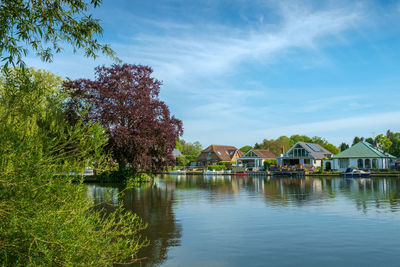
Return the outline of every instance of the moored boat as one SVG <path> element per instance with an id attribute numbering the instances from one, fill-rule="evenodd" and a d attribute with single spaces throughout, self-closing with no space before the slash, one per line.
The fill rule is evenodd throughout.
<path id="1" fill-rule="evenodd" d="M 370 172 L 366 172 L 366 171 L 359 170 L 352 168 L 347 168 L 345 172 L 341 173 L 341 176 L 344 177 L 355 178 L 366 177 L 370 177 Z"/>

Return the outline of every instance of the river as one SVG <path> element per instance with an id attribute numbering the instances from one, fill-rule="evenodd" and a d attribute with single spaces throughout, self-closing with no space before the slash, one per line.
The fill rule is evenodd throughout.
<path id="1" fill-rule="evenodd" d="M 137 265 L 148 266 L 400 266 L 400 180 L 396 178 L 348 179 L 335 177 L 319 178 L 239 178 L 228 176 L 165 176 L 155 177 L 153 182 L 125 192 L 123 199 L 116 195 L 123 189 L 121 185 L 93 184 L 88 185 L 88 195 L 96 202 L 101 202 L 108 198 L 112 205 L 122 200 L 126 208 L 138 214 L 149 226 L 142 234 L 150 241 L 150 245 L 142 250 L 139 257 L 144 259 Z"/>

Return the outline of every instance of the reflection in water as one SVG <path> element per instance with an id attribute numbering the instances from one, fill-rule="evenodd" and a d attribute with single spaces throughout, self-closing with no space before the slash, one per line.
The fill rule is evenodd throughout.
<path id="1" fill-rule="evenodd" d="M 164 263 L 184 265 L 184 259 L 190 256 L 180 253 L 179 249 L 174 250 L 174 257 L 169 257 L 169 250 L 179 247 L 184 238 L 183 229 L 191 229 L 190 225 L 183 225 L 181 218 L 190 218 L 194 216 L 190 211 L 202 208 L 201 212 L 207 212 L 220 206 L 229 207 L 221 210 L 227 215 L 217 215 L 227 217 L 232 216 L 229 209 L 241 207 L 245 210 L 254 207 L 256 203 L 264 203 L 264 211 L 273 212 L 269 208 L 278 209 L 289 217 L 305 209 L 309 212 L 316 212 L 321 216 L 328 211 L 336 216 L 341 215 L 346 215 L 354 217 L 390 213 L 398 215 L 400 194 L 400 185 L 398 179 L 393 178 L 367 179 L 315 178 L 308 177 L 304 178 L 237 178 L 233 176 L 165 176 L 156 178 L 153 182 L 141 188 L 127 190 L 122 199 L 118 199 L 118 193 L 123 189 L 117 186 L 89 185 L 88 194 L 98 203 L 111 199 L 112 204 L 123 201 L 126 208 L 136 213 L 148 224 L 148 228 L 143 232 L 143 236 L 150 240 L 151 244 L 140 253 L 139 257 L 147 258 L 140 263 L 151 266 L 160 265 Z M 266 224 L 268 220 L 257 214 L 258 221 L 248 222 L 246 218 L 237 219 L 244 224 L 252 223 L 261 225 Z M 246 259 L 245 263 L 262 261 L 265 256 L 260 254 L 260 258 L 248 259 L 245 248 L 242 256 Z M 212 250 L 220 250 L 220 247 L 210 247 L 207 255 L 212 255 Z M 241 257 L 236 250 L 234 255 L 226 255 L 227 258 Z M 199 262 L 200 258 L 195 258 L 196 253 L 191 253 L 191 259 Z M 221 236 L 227 242 L 234 237 Z M 189 233 L 185 235 L 199 237 L 194 233 Z M 203 236 L 200 237 L 208 239 L 216 236 Z M 231 263 L 238 266 L 240 260 Z M 275 266 L 283 263 L 275 260 Z M 271 235 L 270 231 L 260 234 Z M 203 218 L 205 223 L 211 218 Z M 209 230 L 210 234 L 213 230 L 211 225 Z M 107 208 L 112 208 L 112 205 L 106 205 Z M 188 248 L 182 248 L 185 252 Z"/>

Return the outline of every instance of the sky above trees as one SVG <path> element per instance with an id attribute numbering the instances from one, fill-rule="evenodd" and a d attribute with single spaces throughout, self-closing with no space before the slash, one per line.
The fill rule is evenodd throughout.
<path id="1" fill-rule="evenodd" d="M 171 113 L 183 121 L 184 139 L 190 142 L 199 141 L 205 146 L 214 143 L 241 146 L 255 143 L 260 140 L 295 134 L 324 137 L 331 143 L 338 146 L 342 141 L 351 143 L 354 136 L 375 136 L 390 129 L 394 132 L 400 132 L 400 91 L 398 87 L 400 76 L 400 26 L 400 1 L 292 1 L 198 0 L 174 1 L 166 0 L 152 1 L 122 1 L 105 1 L 93 14 L 100 19 L 104 30 L 101 40 L 111 45 L 120 59 L 125 63 L 150 65 L 154 70 L 154 77 L 163 81 L 160 97 L 170 107 Z M 31 52 L 26 58 L 27 65 L 46 69 L 64 77 L 77 78 L 93 78 L 93 68 L 98 65 L 113 63 L 112 59 L 102 56 L 94 60 L 75 54 L 66 47 L 64 53 L 54 56 L 54 63 L 44 63 Z"/>

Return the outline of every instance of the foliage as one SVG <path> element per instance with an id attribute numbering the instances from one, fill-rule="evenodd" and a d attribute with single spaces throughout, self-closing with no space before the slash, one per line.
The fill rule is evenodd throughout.
<path id="1" fill-rule="evenodd" d="M 252 146 L 248 145 L 242 147 L 240 149 L 238 149 L 244 153 L 246 153 L 253 148 Z"/>
<path id="2" fill-rule="evenodd" d="M 169 165 L 173 165 L 175 160 L 171 154 L 176 145 L 176 138 L 182 134 L 182 122 L 173 116 L 171 117 L 167 105 L 158 98 L 161 82 L 150 76 L 154 70 L 146 66 L 125 64 L 121 65 L 114 65 L 110 67 L 96 67 L 96 80 L 82 79 L 64 82 L 64 86 L 72 95 L 74 100 L 71 104 L 75 110 L 89 107 L 88 120 L 101 123 L 109 135 L 109 141 L 106 148 L 122 169 L 128 166 L 134 170 L 157 172 Z"/>
<path id="3" fill-rule="evenodd" d="M 389 130 L 388 130 L 386 134 L 386 137 L 389 138 L 392 143 L 392 145 L 389 149 L 389 153 L 397 157 L 400 157 L 400 133 L 394 133 Z"/>
<path id="4" fill-rule="evenodd" d="M 333 145 L 334 144 L 326 143 L 328 144 L 324 144 L 323 147 L 335 155 L 339 153 L 340 153 L 340 149 Z"/>
<path id="5" fill-rule="evenodd" d="M 271 165 L 275 165 L 276 167 L 277 163 L 277 160 L 273 159 L 275 160 L 265 160 L 264 163 L 264 167 L 265 169 L 271 166 Z"/>
<path id="6" fill-rule="evenodd" d="M 273 139 L 270 140 L 264 139 L 262 144 L 258 144 L 256 143 L 254 147 L 256 149 L 263 149 L 268 150 L 275 154 L 276 155 L 278 155 L 282 153 L 282 148 L 284 151 L 284 152 L 288 151 L 290 147 L 290 144 L 287 138 L 282 136 L 275 140 Z"/>
<path id="7" fill-rule="evenodd" d="M 226 168 L 226 166 L 222 165 L 209 165 L 208 168 L 208 170 L 213 170 L 218 171 L 227 169 Z"/>
<path id="8" fill-rule="evenodd" d="M 236 163 L 236 161 L 219 161 L 218 164 L 219 165 L 225 166 L 227 168 L 231 168 L 233 164 L 234 166 Z"/>
<path id="9" fill-rule="evenodd" d="M 176 159 L 176 165 L 179 166 L 185 166 L 189 163 L 185 156 L 177 156 Z"/>
<path id="10" fill-rule="evenodd" d="M 389 149 L 392 145 L 392 141 L 387 137 L 382 134 L 380 134 L 375 137 L 375 142 L 381 146 L 381 147 L 384 151 L 388 151 Z"/>
<path id="11" fill-rule="evenodd" d="M 180 142 L 182 149 L 181 151 L 183 155 L 187 156 L 188 155 L 198 157 L 203 149 L 201 144 L 199 143 L 201 142 L 196 141 L 192 143 L 190 142 L 185 142 L 185 140 L 181 139 Z"/>
<path id="12" fill-rule="evenodd" d="M 276 155 L 278 155 L 282 153 L 287 151 L 294 145 L 298 142 L 316 143 L 320 145 L 334 154 L 336 154 L 340 152 L 337 147 L 329 143 L 326 139 L 316 136 L 310 137 L 303 135 L 292 135 L 290 138 L 286 136 L 280 136 L 279 138 L 270 140 L 264 139 L 262 144 L 255 143 L 254 149 L 265 149 L 270 151 Z"/>
<path id="13" fill-rule="evenodd" d="M 194 155 L 185 155 L 185 157 L 187 161 L 187 165 L 190 165 L 191 162 L 195 162 L 198 156 Z"/>
<path id="14" fill-rule="evenodd" d="M 364 140 L 372 145 L 376 144 L 375 143 L 375 140 L 371 137 L 367 138 Z"/>
<path id="15" fill-rule="evenodd" d="M 361 138 L 357 136 L 355 137 L 354 137 L 352 145 L 353 146 L 361 141 L 365 140 L 364 139 L 362 136 Z"/>
<path id="16" fill-rule="evenodd" d="M 43 1 L 25 0 L 5 0 L 0 2 L 0 59 L 5 62 L 5 68 L 9 64 L 16 64 L 24 66 L 23 57 L 27 55 L 30 49 L 36 52 L 39 57 L 44 61 L 51 61 L 54 53 L 59 53 L 62 49 L 58 44 L 67 43 L 73 46 L 75 52 L 78 48 L 84 50 L 86 56 L 95 58 L 99 51 L 114 57 L 114 53 L 108 45 L 100 44 L 96 38 L 102 34 L 103 30 L 99 24 L 99 20 L 92 17 L 88 11 L 99 6 L 102 0 L 91 0 L 89 4 L 87 1 L 81 0 L 70 1 L 64 0 Z"/>
<path id="17" fill-rule="evenodd" d="M 182 154 L 183 148 L 182 143 L 178 140 L 176 140 L 176 144 L 175 149 L 178 149 Z"/>
<path id="18" fill-rule="evenodd" d="M 119 204 L 114 212 L 106 216 L 102 210 L 93 211 L 93 202 L 87 198 L 87 189 L 82 183 L 72 184 L 72 178 L 61 174 L 65 174 L 72 170 L 82 171 L 86 165 L 96 164 L 99 169 L 106 166 L 107 159 L 102 152 L 106 141 L 106 136 L 99 124 L 78 122 L 71 126 L 66 122 L 65 109 L 66 95 L 59 91 L 59 78 L 49 73 L 26 69 L 24 70 L 12 70 L 0 79 L 0 247 L 0 261 L 5 265 L 47 266 L 62 265 L 66 266 L 83 265 L 105 266 L 120 262 L 134 261 L 136 253 L 144 244 L 140 239 L 139 233 L 145 226 L 137 216 L 124 210 Z"/>
<path id="19" fill-rule="evenodd" d="M 349 145 L 343 142 L 339 145 L 339 147 L 341 152 L 349 148 Z"/>

